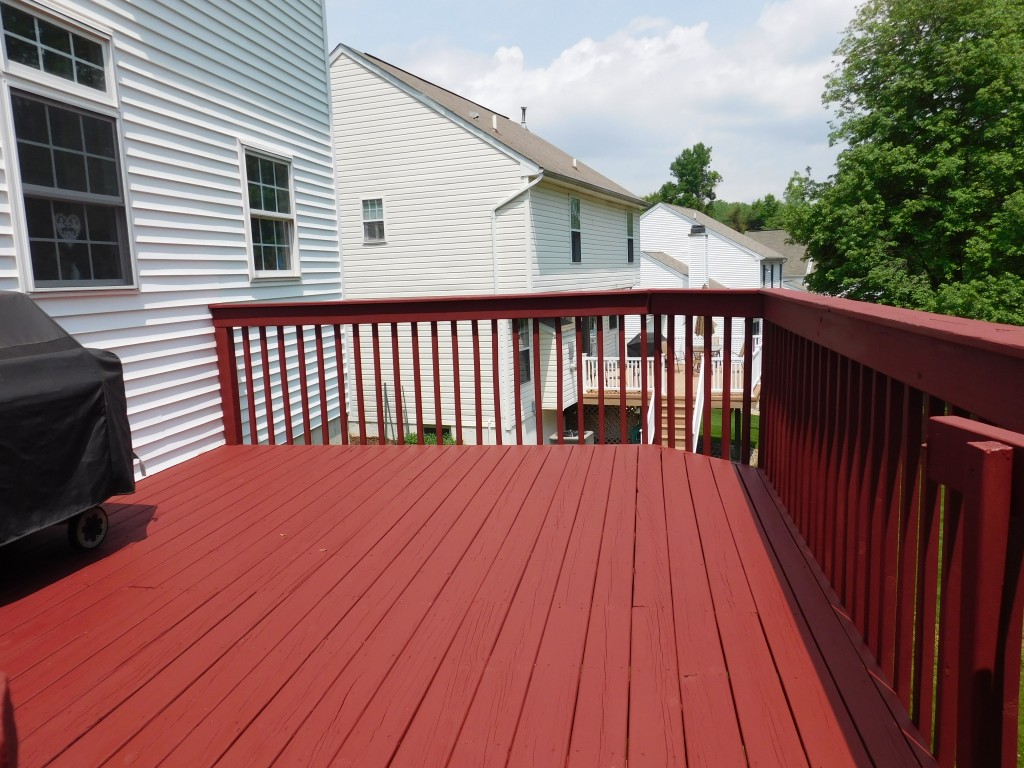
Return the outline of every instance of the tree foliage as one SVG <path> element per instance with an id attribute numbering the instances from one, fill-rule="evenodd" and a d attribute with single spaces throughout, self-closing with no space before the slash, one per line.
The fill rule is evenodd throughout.
<path id="1" fill-rule="evenodd" d="M 814 182 L 808 174 L 795 174 L 787 188 L 786 227 L 797 241 L 806 243 L 816 268 L 806 281 L 813 290 L 860 299 L 1024 325 L 1024 42 L 1024 3 L 1017 0 L 869 0 L 858 11 L 836 53 L 842 61 L 825 86 L 824 101 L 836 110 L 831 141 L 846 145 L 837 159 L 837 171 L 827 182 Z"/>
<path id="2" fill-rule="evenodd" d="M 785 219 L 784 212 L 785 204 L 769 192 L 763 198 L 759 198 L 752 203 L 715 200 L 707 212 L 714 218 L 741 233 L 751 230 L 762 230 L 783 229 Z"/>
<path id="3" fill-rule="evenodd" d="M 684 150 L 670 163 L 670 171 L 675 180 L 664 183 L 659 190 L 646 198 L 650 203 L 664 202 L 708 212 L 716 198 L 715 187 L 723 180 L 719 173 L 711 169 L 711 156 L 712 148 L 698 142 L 692 147 Z"/>

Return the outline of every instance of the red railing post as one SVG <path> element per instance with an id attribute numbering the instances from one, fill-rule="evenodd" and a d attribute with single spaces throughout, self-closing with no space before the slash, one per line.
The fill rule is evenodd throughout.
<path id="1" fill-rule="evenodd" d="M 241 445 L 242 423 L 240 408 L 239 388 L 236 370 L 236 360 L 232 327 L 214 327 L 222 412 L 225 435 L 225 442 L 229 445 Z"/>
<path id="2" fill-rule="evenodd" d="M 1024 511 L 1024 435 L 983 425 L 958 416 L 934 417 L 928 423 L 928 478 L 952 489 L 963 497 L 957 529 L 945 534 L 958 536 L 955 546 L 959 568 L 959 625 L 950 629 L 957 634 L 959 653 L 949 661 L 954 679 L 952 701 L 944 701 L 940 706 L 955 707 L 955 733 L 944 733 L 938 745 L 940 763 L 968 768 L 995 765 L 1016 766 L 1017 717 L 1021 646 L 1021 565 L 1023 546 L 1020 524 Z M 948 605 L 943 595 L 943 611 Z"/>

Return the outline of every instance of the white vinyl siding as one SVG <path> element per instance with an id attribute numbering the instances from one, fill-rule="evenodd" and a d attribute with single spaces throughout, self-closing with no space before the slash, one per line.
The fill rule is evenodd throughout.
<path id="1" fill-rule="evenodd" d="M 570 195 L 564 188 L 545 182 L 531 190 L 532 213 L 537 255 L 533 268 L 532 286 L 534 291 L 597 290 L 625 289 L 635 286 L 639 279 L 639 263 L 626 264 L 626 205 L 613 203 L 584 193 Z M 582 263 L 572 263 L 570 259 L 569 216 L 569 196 L 581 199 Z"/>
<path id="2" fill-rule="evenodd" d="M 111 290 L 102 295 L 36 293 L 35 301 L 87 346 L 112 349 L 124 363 L 134 448 L 152 473 L 224 442 L 213 335 L 207 304 L 227 301 L 340 298 L 340 268 L 328 115 L 322 3 L 317 0 L 265 0 L 211 4 L 197 0 L 139 0 L 130 4 L 98 4 L 84 1 L 48 3 L 82 24 L 109 31 L 115 68 L 111 71 L 125 168 L 126 194 L 138 290 Z M 254 284 L 250 278 L 244 175 L 238 143 L 274 146 L 292 158 L 296 261 L 302 279 Z M 0 167 L 0 289 L 25 290 L 13 257 L 24 219 L 19 212 L 11 219 L 10 164 L 10 134 L 5 128 Z M 33 86 L 9 71 L 0 75 L 9 85 L 56 98 L 59 92 Z"/>
<path id="3" fill-rule="evenodd" d="M 495 289 L 492 244 L 492 209 L 526 184 L 519 163 L 341 52 L 331 62 L 332 101 L 346 298 L 492 293 Z M 386 244 L 364 244 L 362 199 L 384 198 Z M 506 207 L 499 212 L 502 239 L 509 239 L 508 228 L 521 230 L 516 238 L 522 244 L 522 220 Z"/>

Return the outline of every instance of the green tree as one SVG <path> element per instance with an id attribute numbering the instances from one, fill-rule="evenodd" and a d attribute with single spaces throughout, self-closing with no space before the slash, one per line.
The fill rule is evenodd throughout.
<path id="1" fill-rule="evenodd" d="M 851 23 L 836 54 L 842 62 L 827 82 L 823 100 L 837 110 L 831 140 L 847 146 L 839 153 L 836 173 L 823 184 L 795 174 L 787 191 L 786 227 L 797 241 L 806 243 L 816 266 L 806 283 L 814 290 L 859 299 L 1024 324 L 1024 200 L 1024 12 L 1022 0 L 867 0 Z"/>
<path id="2" fill-rule="evenodd" d="M 699 210 L 703 212 L 709 212 L 716 198 L 715 187 L 723 180 L 719 173 L 711 169 L 711 156 L 712 148 L 698 142 L 692 147 L 684 150 L 671 162 L 670 171 L 675 180 L 666 182 L 659 190 L 646 198 L 650 203 L 665 202 Z"/>

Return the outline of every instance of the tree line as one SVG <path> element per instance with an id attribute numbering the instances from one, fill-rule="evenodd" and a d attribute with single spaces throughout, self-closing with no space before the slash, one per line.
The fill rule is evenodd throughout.
<path id="1" fill-rule="evenodd" d="M 822 101 L 835 112 L 829 141 L 841 148 L 833 175 L 816 181 L 809 168 L 790 177 L 783 201 L 767 195 L 751 204 L 718 201 L 714 191 L 722 176 L 711 169 L 711 148 L 700 143 L 682 152 L 669 166 L 673 179 L 646 198 L 651 204 L 663 201 L 698 209 L 740 231 L 785 228 L 794 242 L 805 244 L 816 269 L 805 280 L 811 290 L 831 295 L 1024 326 L 1024 57 L 1024 3 L 1017 0 L 867 0 L 858 10 L 836 52 L 839 63 L 827 80 Z"/>

